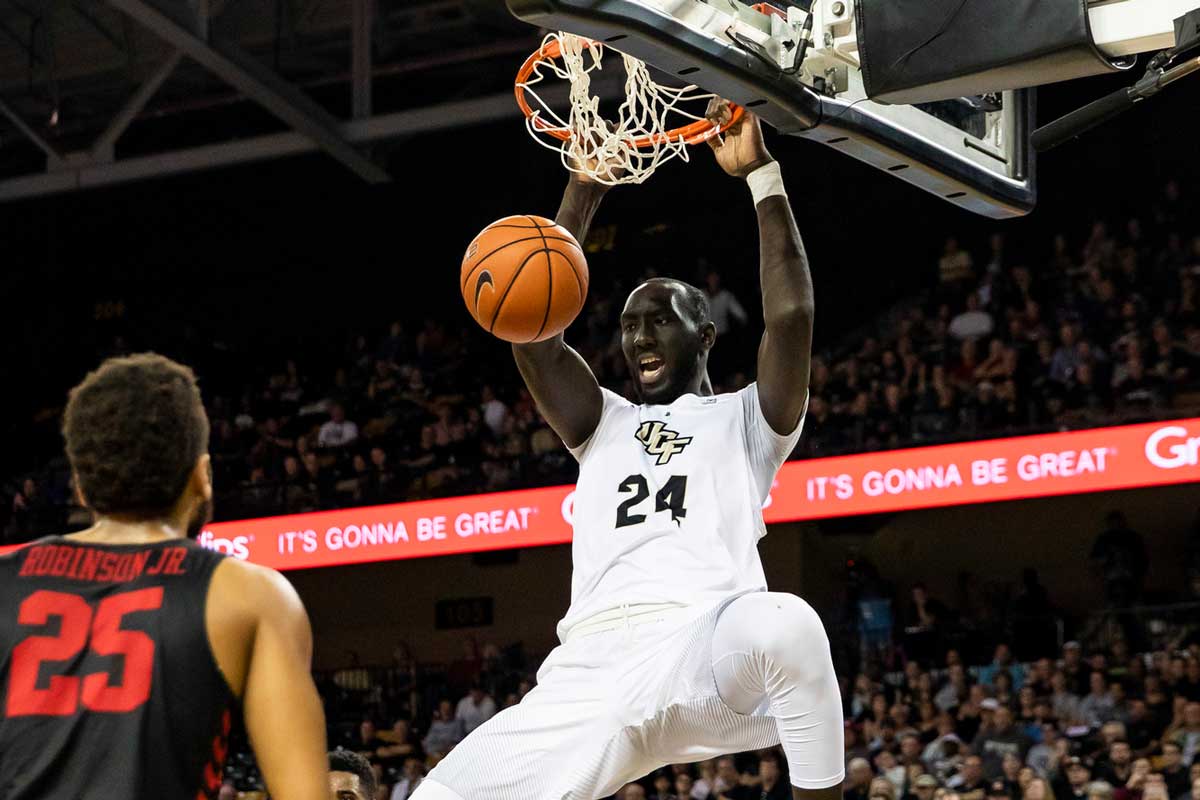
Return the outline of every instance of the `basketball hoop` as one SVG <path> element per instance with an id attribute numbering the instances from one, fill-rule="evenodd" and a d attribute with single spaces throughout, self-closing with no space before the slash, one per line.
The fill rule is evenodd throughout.
<path id="1" fill-rule="evenodd" d="M 626 75 L 624 100 L 614 121 L 605 120 L 599 113 L 599 98 L 590 95 L 591 72 L 601 69 L 605 44 L 567 33 L 548 33 L 539 49 L 526 60 L 516 76 L 515 95 L 532 137 L 545 147 L 559 151 L 563 166 L 607 185 L 643 182 L 659 165 L 675 157 L 689 161 L 687 146 L 698 144 L 720 134 L 743 117 L 743 107 L 729 102 L 730 120 L 720 127 L 702 116 L 709 100 L 716 96 L 691 85 L 676 89 L 658 84 L 651 77 L 645 63 L 622 53 Z M 538 95 L 535 86 L 551 76 L 570 81 L 570 115 L 565 121 Z M 705 103 L 694 114 L 680 104 Z M 675 127 L 670 127 L 672 115 L 682 118 Z M 526 96 L 531 96 L 540 108 L 532 108 Z"/>

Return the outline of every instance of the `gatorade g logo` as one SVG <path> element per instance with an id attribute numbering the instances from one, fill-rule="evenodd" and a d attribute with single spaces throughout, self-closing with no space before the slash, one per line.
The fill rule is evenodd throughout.
<path id="1" fill-rule="evenodd" d="M 490 286 L 494 289 L 494 282 L 491 273 L 486 269 L 482 269 L 478 277 L 475 285 L 474 300 L 475 308 L 478 309 L 480 294 L 485 286 Z"/>
<path id="2" fill-rule="evenodd" d="M 1166 426 L 1156 430 L 1147 439 L 1145 445 L 1145 454 L 1148 462 L 1161 469 L 1172 469 L 1197 465 L 1200 461 L 1200 436 L 1190 437 L 1186 428 L 1179 426 Z"/>
<path id="3" fill-rule="evenodd" d="M 692 441 L 692 437 L 680 437 L 678 432 L 667 429 L 664 422 L 658 421 L 647 421 L 642 423 L 635 434 L 636 438 L 642 443 L 647 454 L 657 457 L 656 465 L 664 465 L 676 454 L 681 452 Z"/>

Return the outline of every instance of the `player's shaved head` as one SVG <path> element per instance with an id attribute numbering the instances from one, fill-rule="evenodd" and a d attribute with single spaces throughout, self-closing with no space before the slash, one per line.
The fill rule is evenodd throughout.
<path id="1" fill-rule="evenodd" d="M 662 286 L 681 293 L 684 308 L 692 320 L 698 327 L 711 319 L 711 313 L 707 295 L 700 289 L 684 281 L 673 278 L 656 277 L 644 281 L 634 292 L 646 286 Z"/>

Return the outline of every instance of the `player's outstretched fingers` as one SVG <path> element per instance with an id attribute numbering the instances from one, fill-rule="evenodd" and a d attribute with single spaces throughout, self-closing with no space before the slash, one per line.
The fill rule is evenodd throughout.
<path id="1" fill-rule="evenodd" d="M 717 125 L 722 125 L 727 123 L 731 115 L 728 102 L 722 98 L 718 97 L 714 97 L 710 99 L 705 112 L 705 118 Z"/>
<path id="2" fill-rule="evenodd" d="M 704 116 L 718 129 L 727 124 L 731 117 L 728 102 L 721 97 L 713 97 L 709 102 Z M 707 144 L 715 153 L 724 145 L 724 134 L 721 133 L 708 139 Z"/>

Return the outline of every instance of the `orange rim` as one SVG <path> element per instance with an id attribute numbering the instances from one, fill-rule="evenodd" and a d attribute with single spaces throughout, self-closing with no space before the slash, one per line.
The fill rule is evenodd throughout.
<path id="1" fill-rule="evenodd" d="M 533 73 L 537 65 L 542 61 L 561 57 L 561 48 L 559 40 L 553 39 L 527 58 L 518 71 L 514 92 L 518 105 L 537 131 L 566 142 L 575 135 L 572 131 L 564 130 L 537 116 L 527 101 L 524 84 Z M 700 120 L 654 135 L 635 138 L 630 144 L 640 149 L 649 148 L 665 142 L 682 140 L 689 145 L 700 144 L 723 132 L 740 120 L 745 112 L 742 106 L 729 102 L 728 107 L 731 113 L 729 121 L 719 127 L 709 120 Z M 589 46 L 599 44 L 591 40 L 582 39 Z"/>

